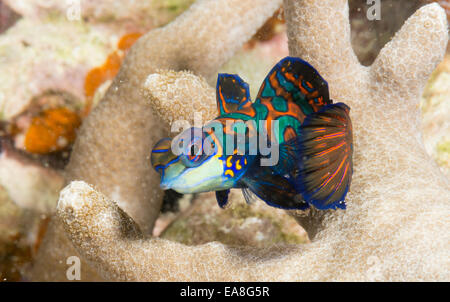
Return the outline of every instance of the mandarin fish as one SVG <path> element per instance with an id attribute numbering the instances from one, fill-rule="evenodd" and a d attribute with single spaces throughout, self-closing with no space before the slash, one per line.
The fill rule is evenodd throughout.
<path id="1" fill-rule="evenodd" d="M 255 101 L 250 101 L 249 86 L 237 75 L 219 74 L 217 84 L 217 104 L 219 116 L 201 128 L 193 127 L 184 131 L 173 139 L 165 138 L 157 143 L 151 152 L 151 161 L 154 168 L 161 176 L 161 188 L 174 190 L 180 193 L 193 193 L 215 191 L 218 204 L 223 208 L 227 205 L 230 189 L 235 188 L 242 189 L 246 202 L 251 202 L 259 198 L 271 206 L 280 208 L 305 210 L 311 206 L 321 210 L 330 209 L 346 209 L 345 198 L 350 186 L 353 171 L 352 160 L 353 148 L 352 127 L 349 115 L 350 108 L 343 103 L 334 103 L 329 97 L 328 84 L 310 64 L 297 57 L 286 57 L 271 70 L 263 82 Z M 276 153 L 274 159 L 271 164 L 270 157 Z"/>

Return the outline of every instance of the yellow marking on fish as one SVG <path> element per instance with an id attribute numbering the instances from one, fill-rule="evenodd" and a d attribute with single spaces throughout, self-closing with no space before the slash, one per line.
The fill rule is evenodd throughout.
<path id="1" fill-rule="evenodd" d="M 242 168 L 241 164 L 240 166 L 240 161 L 239 159 L 236 163 L 236 168 L 237 170 L 241 170 Z"/>
<path id="2" fill-rule="evenodd" d="M 225 173 L 225 175 L 230 175 L 230 177 L 234 177 L 234 172 L 231 170 L 227 170 Z"/>
<path id="3" fill-rule="evenodd" d="M 229 156 L 226 161 L 226 164 L 228 168 L 232 167 L 232 163 L 231 162 L 232 156 Z"/>
<path id="4" fill-rule="evenodd" d="M 244 165 L 247 165 L 247 161 L 245 157 L 244 160 Z"/>

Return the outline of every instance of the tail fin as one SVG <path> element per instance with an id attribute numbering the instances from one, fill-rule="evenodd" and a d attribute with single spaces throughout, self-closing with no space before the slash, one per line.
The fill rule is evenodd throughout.
<path id="1" fill-rule="evenodd" d="M 298 137 L 298 141 L 299 151 L 302 156 L 299 161 L 299 170 L 296 180 L 298 186 L 305 201 L 319 209 L 333 209 L 340 208 L 345 209 L 345 198 L 350 186 L 353 170 L 352 161 L 353 149 L 352 126 L 349 114 L 350 108 L 342 103 L 327 105 L 320 110 L 307 116 L 301 126 L 301 133 Z"/>

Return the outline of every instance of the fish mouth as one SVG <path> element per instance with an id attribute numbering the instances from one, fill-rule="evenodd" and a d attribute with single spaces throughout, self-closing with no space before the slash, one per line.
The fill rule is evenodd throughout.
<path id="1" fill-rule="evenodd" d="M 161 179 L 160 186 L 161 189 L 164 190 L 168 190 L 172 188 L 171 185 L 172 184 L 168 181 Z"/>
<path id="2" fill-rule="evenodd" d="M 171 189 L 176 191 L 182 194 L 184 194 L 187 192 L 179 192 L 184 190 L 183 189 L 182 186 L 181 188 L 178 179 L 178 178 L 183 176 L 184 172 L 184 171 L 179 175 L 176 176 L 178 177 L 167 177 L 164 174 L 161 176 L 160 187 L 162 190 L 167 190 Z"/>

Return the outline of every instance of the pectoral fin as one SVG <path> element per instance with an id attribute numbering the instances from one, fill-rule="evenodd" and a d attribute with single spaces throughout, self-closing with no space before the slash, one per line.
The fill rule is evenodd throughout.
<path id="1" fill-rule="evenodd" d="M 308 208 L 308 204 L 304 202 L 301 195 L 297 191 L 292 183 L 285 177 L 276 173 L 269 167 L 263 167 L 256 165 L 251 171 L 247 172 L 245 177 L 241 180 L 242 186 L 247 188 L 259 198 L 271 206 L 288 210 L 289 209 L 295 209 L 304 210 Z M 251 201 L 248 190 L 244 195 L 248 203 Z"/>

